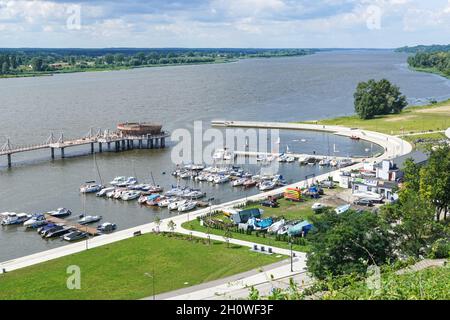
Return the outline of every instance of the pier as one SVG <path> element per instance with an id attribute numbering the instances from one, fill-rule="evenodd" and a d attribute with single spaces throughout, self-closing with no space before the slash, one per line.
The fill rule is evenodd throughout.
<path id="1" fill-rule="evenodd" d="M 352 157 L 336 156 L 332 155 L 328 156 L 324 155 L 310 154 L 287 153 L 286 153 L 283 154 L 294 157 L 297 161 L 305 161 L 312 158 L 318 160 L 322 160 L 326 159 L 333 160 L 342 160 L 351 159 L 354 163 L 363 161 L 364 157 Z M 270 156 L 279 157 L 282 153 L 270 153 L 262 152 L 242 151 L 234 151 L 234 154 L 238 156 L 255 157 L 262 156 L 266 156 L 264 157 Z"/>
<path id="2" fill-rule="evenodd" d="M 59 224 L 74 228 L 82 232 L 86 232 L 92 236 L 95 236 L 99 234 L 98 230 L 95 228 L 73 222 L 59 218 L 46 214 L 45 219 L 50 222 L 57 224 Z"/>
<path id="3" fill-rule="evenodd" d="M 137 131 L 135 135 L 133 131 L 128 132 L 123 129 L 114 131 L 104 130 L 106 131 L 98 130 L 95 134 L 91 128 L 88 134 L 82 137 L 73 139 L 66 139 L 62 133 L 57 140 L 52 133 L 44 143 L 18 146 L 13 145 L 9 139 L 0 147 L 0 156 L 6 156 L 8 168 L 12 166 L 12 155 L 14 154 L 46 149 L 50 150 L 50 156 L 52 160 L 55 159 L 55 151 L 59 152 L 61 158 L 65 158 L 65 152 L 67 148 L 82 146 L 90 146 L 90 152 L 94 154 L 96 145 L 99 153 L 105 151 L 112 151 L 117 152 L 135 149 L 154 149 L 165 148 L 166 144 L 166 140 L 169 136 L 168 132 L 160 130 L 155 130 L 145 133 L 145 130 Z"/>

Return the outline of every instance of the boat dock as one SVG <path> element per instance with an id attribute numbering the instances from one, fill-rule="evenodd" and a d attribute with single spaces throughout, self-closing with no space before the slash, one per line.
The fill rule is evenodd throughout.
<path id="1" fill-rule="evenodd" d="M 91 236 L 95 236 L 99 234 L 98 230 L 95 228 L 84 225 L 81 225 L 75 222 L 73 222 L 59 218 L 46 214 L 45 217 L 47 221 L 57 224 L 61 224 L 67 226 L 72 227 L 82 232 L 86 232 L 90 234 Z"/>
<path id="2" fill-rule="evenodd" d="M 12 166 L 12 154 L 29 152 L 37 150 L 49 149 L 50 153 L 51 159 L 55 159 L 55 149 L 61 153 L 61 158 L 65 158 L 65 152 L 66 148 L 89 145 L 92 155 L 95 151 L 96 144 L 100 153 L 104 151 L 104 147 L 106 144 L 106 150 L 116 152 L 134 149 L 154 149 L 165 148 L 166 142 L 166 138 L 170 135 L 167 131 L 152 132 L 145 134 L 136 135 L 128 132 L 124 132 L 120 130 L 114 131 L 104 130 L 106 131 L 99 130 L 96 134 L 91 129 L 87 135 L 79 138 L 66 140 L 62 133 L 57 140 L 52 133 L 49 138 L 44 142 L 40 144 L 16 146 L 11 143 L 10 139 L 7 139 L 6 143 L 0 147 L 0 156 L 6 156 L 8 167 Z"/>
<path id="3" fill-rule="evenodd" d="M 321 155 L 313 154 L 306 154 L 288 153 L 284 153 L 285 154 L 293 157 L 297 160 L 301 161 L 305 161 L 312 158 L 318 160 L 327 159 L 331 160 L 333 159 L 338 160 L 351 159 L 354 163 L 359 162 L 363 160 L 363 157 L 346 157 L 330 155 L 330 156 Z M 261 156 L 265 157 L 270 156 L 279 157 L 282 153 L 267 153 L 263 152 L 241 151 L 234 151 L 234 154 L 238 156 L 257 157 Z"/>

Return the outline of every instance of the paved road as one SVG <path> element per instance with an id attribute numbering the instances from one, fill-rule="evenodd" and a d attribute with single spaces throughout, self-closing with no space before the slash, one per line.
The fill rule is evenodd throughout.
<path id="1" fill-rule="evenodd" d="M 307 124 L 246 122 L 231 122 L 232 126 L 270 128 L 325 131 L 345 136 L 358 135 L 363 139 L 380 145 L 385 148 L 385 153 L 369 160 L 380 161 L 384 159 L 388 159 L 411 152 L 412 146 L 407 142 L 397 137 L 375 132 L 363 130 L 356 130 L 344 127 L 334 126 L 311 125 Z M 54 259 L 86 250 L 86 242 L 81 242 L 72 244 L 0 263 L 0 273 L 3 269 L 10 271 Z M 156 223 L 150 223 L 119 231 L 109 235 L 104 235 L 92 238 L 87 241 L 88 248 L 92 248 L 133 237 L 134 232 L 148 233 L 153 231 L 156 227 Z M 250 201 L 259 201 L 273 195 L 281 192 L 288 187 L 303 187 L 312 182 L 311 178 L 274 190 L 249 197 L 228 202 L 223 204 L 212 206 L 212 210 L 217 210 L 223 208 L 230 207 Z M 176 232 L 189 233 L 189 231 L 180 228 L 181 224 L 186 221 L 195 219 L 199 216 L 208 214 L 210 208 L 205 208 L 193 212 L 162 220 L 161 228 L 164 228 L 171 219 L 177 224 Z M 316 180 L 324 180 L 331 176 L 337 179 L 340 173 L 340 169 L 315 177 Z M 253 244 L 233 239 L 233 243 L 249 246 Z M 346 168 L 347 170 L 360 168 L 363 165 L 359 163 Z M 289 254 L 287 250 L 283 249 L 276 249 L 276 253 Z M 222 237 L 216 236 L 215 240 L 224 241 Z M 199 233 L 193 235 L 204 236 Z"/>

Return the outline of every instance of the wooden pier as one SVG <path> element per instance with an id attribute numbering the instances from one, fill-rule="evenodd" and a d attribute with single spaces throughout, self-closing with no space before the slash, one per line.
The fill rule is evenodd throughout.
<path id="1" fill-rule="evenodd" d="M 96 145 L 98 146 L 98 152 L 109 151 L 114 151 L 116 152 L 135 149 L 154 149 L 165 148 L 166 144 L 166 138 L 169 137 L 169 133 L 165 131 L 155 134 L 150 134 L 139 136 L 124 135 L 120 132 L 116 131 L 112 132 L 108 130 L 103 131 L 99 130 L 95 135 L 91 130 L 88 135 L 80 138 L 65 140 L 63 133 L 57 140 L 52 133 L 44 143 L 31 145 L 15 146 L 7 139 L 6 143 L 0 149 L 0 156 L 6 156 L 8 167 L 12 166 L 12 154 L 29 152 L 37 150 L 49 149 L 50 153 L 51 159 L 55 159 L 55 149 L 60 152 L 61 158 L 65 158 L 65 150 L 68 148 L 86 145 L 90 145 L 90 151 L 94 154 Z"/>
<path id="2" fill-rule="evenodd" d="M 51 216 L 51 215 L 46 214 L 45 217 L 47 221 L 57 224 L 66 225 L 64 226 L 72 227 L 82 232 L 86 232 L 90 234 L 91 236 L 95 236 L 99 234 L 98 230 L 95 228 L 84 225 L 83 225 L 63 219 Z"/>

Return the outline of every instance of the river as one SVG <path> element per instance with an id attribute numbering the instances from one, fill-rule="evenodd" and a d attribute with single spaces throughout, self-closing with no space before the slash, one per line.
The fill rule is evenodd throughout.
<path id="1" fill-rule="evenodd" d="M 151 121 L 163 123 L 165 130 L 173 131 L 178 128 L 192 129 L 193 120 L 203 120 L 206 128 L 212 119 L 276 121 L 308 120 L 353 114 L 353 93 L 358 82 L 372 78 L 386 78 L 399 86 L 411 103 L 422 103 L 428 99 L 442 100 L 450 97 L 450 81 L 435 75 L 409 71 L 406 65 L 406 55 L 389 51 L 334 51 L 299 57 L 243 60 L 233 63 L 190 66 L 149 68 L 107 72 L 96 72 L 56 75 L 51 77 L 0 79 L 0 145 L 8 136 L 15 145 L 44 142 L 52 131 L 57 136 L 63 131 L 65 137 L 77 137 L 86 134 L 90 128 L 113 128 L 121 121 Z M 97 172 L 87 146 L 66 151 L 66 159 L 49 160 L 49 152 L 35 152 L 24 155 L 13 155 L 13 168 L 7 169 L 5 157 L 0 158 L 0 211 L 41 212 L 61 207 L 70 208 L 74 213 L 72 220 L 85 210 L 89 214 L 103 215 L 104 221 L 116 222 L 120 230 L 152 221 L 157 216 L 163 218 L 169 216 L 168 211 L 141 207 L 135 202 L 121 202 L 88 196 L 84 199 L 78 192 L 78 186 L 86 180 L 97 179 Z M 174 166 L 171 161 L 170 142 L 165 150 L 136 150 L 119 153 L 103 153 L 97 155 L 97 162 L 103 181 L 109 181 L 118 175 L 135 175 L 142 180 L 149 180 L 151 171 L 156 182 L 167 188 L 177 182 L 170 174 Z M 323 133 L 301 132 L 281 132 L 281 150 L 288 146 L 292 152 L 326 154 L 334 144 L 342 155 L 366 155 L 371 144 Z M 0 228 L 0 262 L 63 245 L 60 240 L 44 241 L 33 231 L 25 231 L 22 227 L 11 226 Z M 245 196 L 242 190 L 228 186 L 203 185 L 197 185 L 217 202 L 225 201 Z M 280 172 L 290 182 L 304 178 L 308 174 L 326 172 L 318 167 L 301 167 L 297 164 L 281 164 Z M 255 194 L 256 190 L 249 190 L 247 195 Z M 377 146 L 373 146 L 374 153 L 380 150 Z M 249 170 L 258 170 L 252 165 Z"/>

